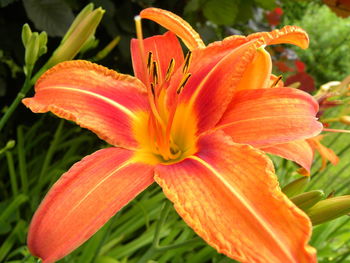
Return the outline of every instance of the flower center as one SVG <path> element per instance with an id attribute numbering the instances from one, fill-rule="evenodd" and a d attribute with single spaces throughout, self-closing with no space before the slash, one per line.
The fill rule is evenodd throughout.
<path id="1" fill-rule="evenodd" d="M 150 140 L 154 142 L 154 147 L 153 152 L 161 157 L 165 162 L 180 159 L 186 150 L 186 146 L 185 143 L 177 142 L 176 137 L 176 133 L 173 128 L 174 124 L 174 120 L 178 107 L 178 97 L 191 76 L 192 75 L 186 71 L 188 70 L 191 58 L 191 51 L 187 54 L 183 68 L 183 77 L 178 86 L 174 95 L 174 101 L 171 106 L 168 105 L 166 100 L 167 92 L 172 75 L 174 71 L 175 64 L 175 60 L 171 59 L 168 66 L 165 77 L 163 82 L 159 72 L 159 66 L 157 61 L 153 60 L 153 56 L 152 52 L 148 52 L 147 61 L 147 75 L 149 82 L 149 102 L 151 106 L 151 113 L 148 120 L 148 131 L 150 135 Z"/>
<path id="2" fill-rule="evenodd" d="M 182 113 L 182 107 L 178 105 L 178 98 L 185 86 L 191 76 L 188 71 L 193 53 L 189 51 L 186 56 L 182 69 L 182 78 L 177 87 L 176 92 L 170 96 L 174 96 L 171 104 L 167 103 L 167 96 L 169 96 L 169 92 L 167 92 L 171 78 L 174 72 L 175 64 L 175 60 L 171 58 L 165 76 L 161 76 L 158 63 L 153 57 L 153 52 L 147 52 L 147 57 L 144 49 L 142 36 L 141 23 L 139 18 L 135 18 L 137 35 L 143 68 L 144 70 L 145 84 L 147 88 L 149 104 L 151 109 L 147 122 L 148 132 L 147 141 L 148 139 L 147 147 L 161 162 L 166 163 L 181 160 L 186 156 L 192 146 L 194 140 L 191 136 L 186 134 L 187 127 L 179 122 L 179 117 Z M 189 125 L 191 128 L 193 125 Z M 191 137 L 190 139 L 185 137 Z"/>

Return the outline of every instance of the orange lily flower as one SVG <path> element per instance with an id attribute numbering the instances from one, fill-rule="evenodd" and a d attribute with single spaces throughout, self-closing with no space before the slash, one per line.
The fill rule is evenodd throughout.
<path id="1" fill-rule="evenodd" d="M 33 112 L 41 113 L 50 111 L 93 131 L 101 138 L 115 147 L 100 150 L 84 158 L 63 175 L 51 189 L 34 215 L 29 231 L 28 246 L 32 254 L 42 258 L 44 263 L 51 263 L 65 256 L 88 239 L 119 210 L 155 181 L 161 186 L 165 194 L 173 203 L 180 216 L 209 244 L 225 255 L 243 262 L 278 263 L 316 262 L 316 250 L 307 244 L 311 234 L 311 224 L 309 218 L 300 210 L 280 191 L 272 162 L 262 151 L 254 147 L 264 147 L 312 137 L 320 133 L 322 126 L 315 117 L 319 106 L 310 95 L 292 88 L 265 88 L 270 82 L 271 68 L 269 62 L 270 56 L 263 48 L 267 44 L 290 43 L 306 48 L 309 41 L 304 31 L 296 27 L 286 27 L 281 30 L 254 34 L 247 37 L 235 36 L 205 46 L 197 33 L 181 18 L 167 11 L 151 8 L 141 11 L 141 17 L 154 20 L 171 31 L 162 35 L 154 36 L 143 40 L 138 26 L 138 40 L 132 40 L 131 47 L 135 77 L 125 75 L 85 61 L 64 62 L 47 71 L 36 84 L 34 97 L 22 100 Z M 185 59 L 176 35 L 181 38 L 190 50 Z"/>

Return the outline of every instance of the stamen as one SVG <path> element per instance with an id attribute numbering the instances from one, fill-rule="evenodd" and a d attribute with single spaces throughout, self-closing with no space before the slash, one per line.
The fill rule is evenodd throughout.
<path id="1" fill-rule="evenodd" d="M 181 81 L 179 86 L 176 92 L 178 93 L 176 94 L 180 94 L 182 90 L 188 81 L 191 76 L 191 73 L 186 73 L 186 74 Z"/>
<path id="2" fill-rule="evenodd" d="M 147 64 L 147 69 L 150 75 L 152 60 L 153 62 L 153 54 L 151 51 L 148 53 Z"/>
<path id="3" fill-rule="evenodd" d="M 282 79 L 282 75 L 278 76 L 278 77 L 271 86 L 272 87 L 276 87 L 281 80 Z"/>
<path id="4" fill-rule="evenodd" d="M 155 134 L 155 121 L 153 115 L 150 115 L 148 121 L 148 133 L 150 138 L 152 142 L 154 142 L 156 137 Z M 152 150 L 155 150 L 155 144 L 153 143 L 151 143 Z"/>
<path id="5" fill-rule="evenodd" d="M 153 83 L 149 84 L 151 85 L 151 91 L 154 98 L 155 98 L 155 93 L 154 84 Z"/>
<path id="6" fill-rule="evenodd" d="M 165 81 L 169 81 L 172 74 L 174 70 L 175 64 L 175 60 L 172 58 L 170 61 L 169 65 L 166 72 Z"/>
<path id="7" fill-rule="evenodd" d="M 157 85 L 158 83 L 159 78 L 158 69 L 158 65 L 156 61 L 153 61 L 152 66 L 152 72 L 154 84 Z"/>
<path id="8" fill-rule="evenodd" d="M 183 69 L 184 70 L 182 70 L 184 74 L 187 73 L 192 59 L 192 53 L 193 52 L 189 51 L 188 52 L 186 55 L 184 64 Z"/>

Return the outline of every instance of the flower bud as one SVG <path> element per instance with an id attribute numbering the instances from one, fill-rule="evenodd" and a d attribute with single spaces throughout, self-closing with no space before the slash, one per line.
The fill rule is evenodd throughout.
<path id="1" fill-rule="evenodd" d="M 345 124 L 350 125 L 350 116 L 341 116 L 339 119 L 339 121 Z"/>
<path id="2" fill-rule="evenodd" d="M 90 3 L 82 9 L 76 17 L 68 30 L 63 38 L 61 42 L 63 43 L 64 42 L 71 36 L 72 32 L 76 30 L 76 29 L 83 20 L 93 11 L 94 5 L 93 3 Z"/>
<path id="3" fill-rule="evenodd" d="M 347 214 L 350 213 L 350 195 L 347 195 L 343 196 L 335 197 L 323 200 L 319 202 L 312 207 L 306 212 L 310 218 L 312 222 L 313 225 L 317 225 L 334 219 Z"/>
<path id="4" fill-rule="evenodd" d="M 5 152 L 8 150 L 12 149 L 15 145 L 16 142 L 13 140 L 9 140 L 11 141 L 8 141 L 6 145 L 1 149 L 0 150 L 0 156 Z"/>
<path id="5" fill-rule="evenodd" d="M 291 201 L 301 209 L 305 211 L 316 204 L 317 203 L 324 197 L 324 192 L 320 190 L 314 190 L 312 191 L 303 193 L 298 195 L 291 198 Z"/>
<path id="6" fill-rule="evenodd" d="M 6 145 L 6 149 L 12 149 L 15 145 L 16 144 L 15 140 L 9 140 Z"/>
<path id="7" fill-rule="evenodd" d="M 37 32 L 33 32 L 35 33 L 32 33 L 29 39 L 26 44 L 25 57 L 25 72 L 26 74 L 33 69 L 34 65 L 37 60 L 39 56 L 39 52 L 40 44 L 39 35 Z"/>
<path id="8" fill-rule="evenodd" d="M 86 42 L 94 35 L 95 31 L 101 20 L 105 11 L 101 7 L 91 12 L 90 9 L 94 6 L 89 5 L 83 9 L 83 10 L 77 17 L 68 31 L 66 35 L 63 39 L 60 45 L 56 50 L 45 66 L 47 69 L 59 63 L 64 61 L 73 59 L 79 52 Z"/>
<path id="9" fill-rule="evenodd" d="M 29 25 L 27 23 L 23 25 L 22 29 L 22 33 L 21 38 L 22 36 L 22 42 L 25 47 L 26 47 L 30 38 L 32 34 L 32 32 Z"/>
<path id="10" fill-rule="evenodd" d="M 46 53 L 47 51 L 47 42 L 48 40 L 47 33 L 44 31 L 39 34 L 39 50 L 38 55 L 39 57 Z"/>
<path id="11" fill-rule="evenodd" d="M 301 193 L 305 190 L 306 187 L 310 180 L 310 177 L 302 177 L 300 178 L 295 180 L 291 182 L 282 188 L 282 192 L 289 197 L 292 197 Z"/>

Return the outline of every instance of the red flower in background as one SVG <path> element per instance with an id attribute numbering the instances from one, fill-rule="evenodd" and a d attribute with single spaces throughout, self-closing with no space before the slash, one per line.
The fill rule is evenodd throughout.
<path id="1" fill-rule="evenodd" d="M 283 13 L 283 9 L 281 7 L 277 7 L 271 11 L 266 13 L 266 18 L 268 22 L 271 26 L 276 26 L 280 24 Z"/>
<path id="2" fill-rule="evenodd" d="M 312 76 L 305 72 L 306 66 L 302 61 L 298 60 L 295 61 L 295 66 L 298 72 L 290 76 L 286 79 L 285 84 L 287 86 L 289 86 L 294 83 L 299 83 L 298 89 L 311 93 L 315 90 L 315 82 Z"/>

